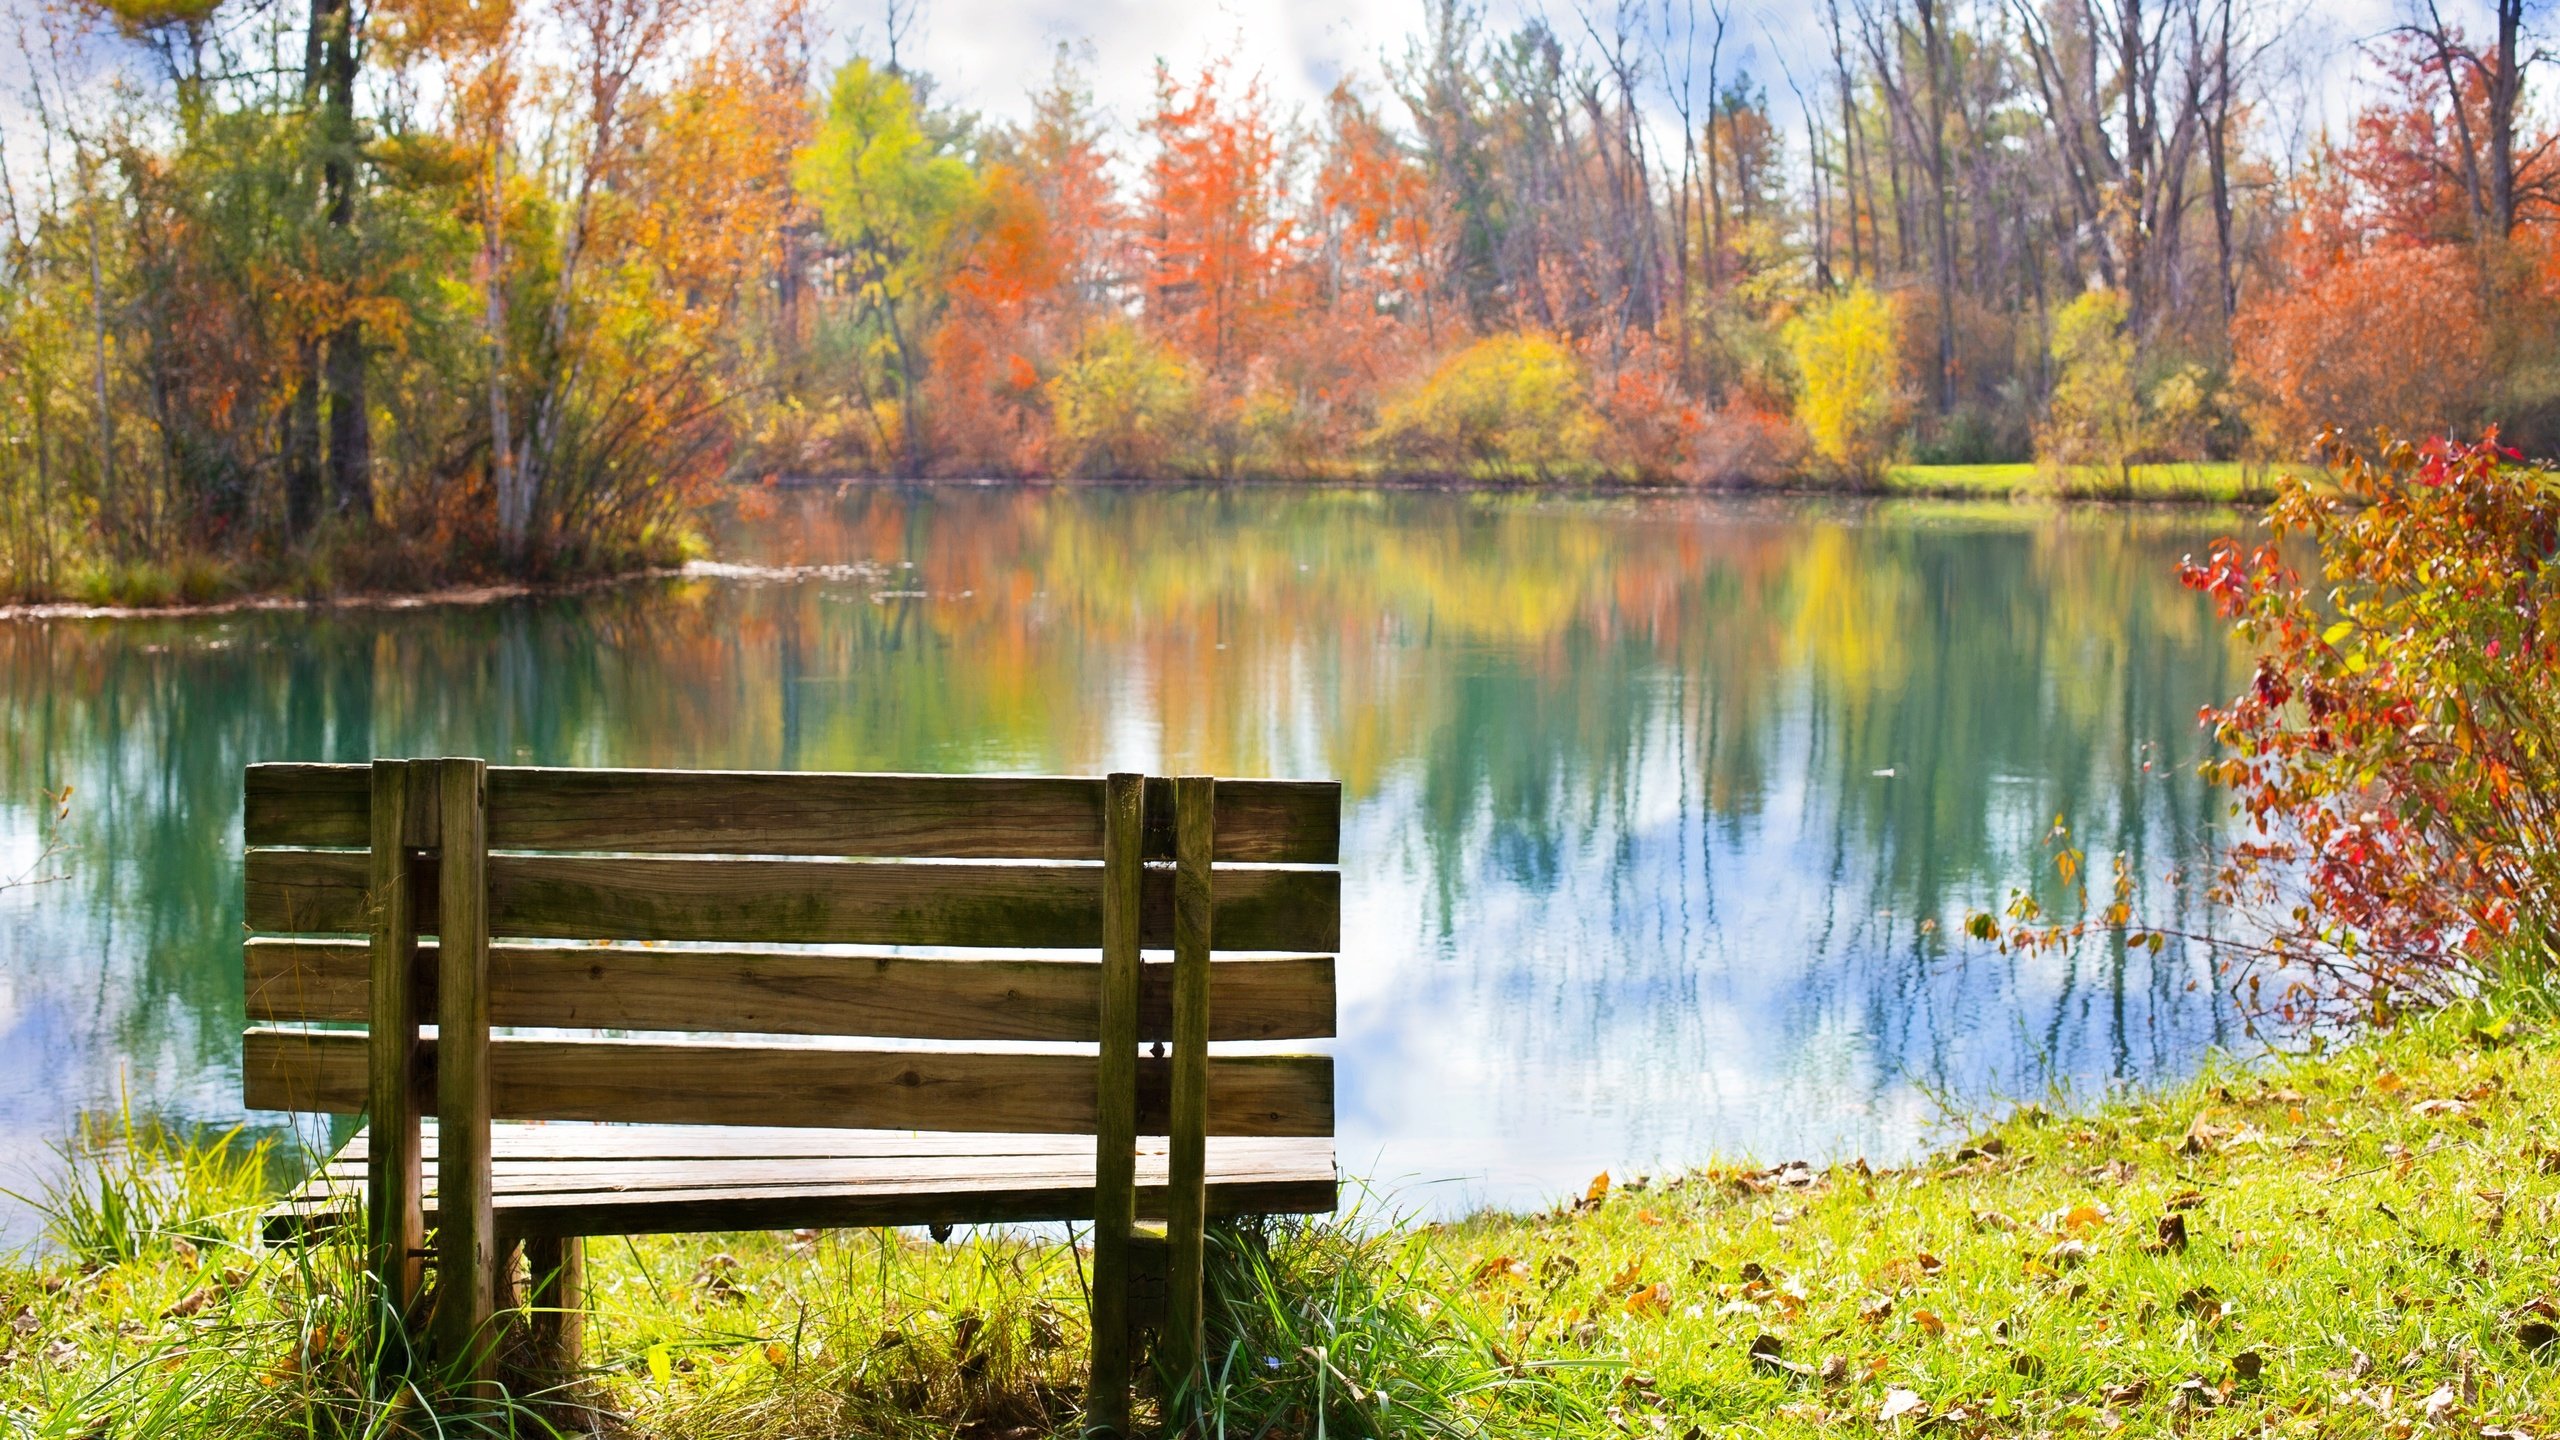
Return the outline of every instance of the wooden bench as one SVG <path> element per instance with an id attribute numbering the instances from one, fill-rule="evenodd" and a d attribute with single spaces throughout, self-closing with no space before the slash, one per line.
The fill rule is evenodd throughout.
<path id="1" fill-rule="evenodd" d="M 369 1270 L 422 1355 L 486 1378 L 518 1246 L 530 1271 L 537 1343 L 574 1365 L 585 1235 L 1090 1219 L 1093 1225 L 1091 1428 L 1126 1431 L 1136 1332 L 1155 1329 L 1158 1361 L 1178 1378 L 1200 1364 L 1204 1219 L 1334 1209 L 1333 1069 L 1326 1055 L 1212 1053 L 1212 1043 L 1330 1037 L 1339 933 L 1339 786 L 1328 782 L 751 773 L 493 767 L 473 758 L 247 768 L 245 1100 L 254 1109 L 364 1114 L 367 1126 L 268 1217 L 278 1238 L 364 1217 Z M 630 1032 L 827 1037 L 823 1043 L 631 1037 Z M 1160 1246 L 1161 1313 L 1141 1295 Z M 939 1043 L 855 1049 L 840 1036 Z"/>

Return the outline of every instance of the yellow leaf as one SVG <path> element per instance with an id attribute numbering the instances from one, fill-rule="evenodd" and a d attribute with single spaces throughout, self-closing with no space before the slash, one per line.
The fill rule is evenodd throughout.
<path id="1" fill-rule="evenodd" d="M 1604 1170 L 1591 1180 L 1586 1190 L 1585 1204 L 1597 1205 L 1605 1200 L 1611 1190 L 1611 1175 Z"/>
<path id="2" fill-rule="evenodd" d="M 663 1341 L 648 1347 L 645 1355 L 647 1367 L 653 1379 L 662 1385 L 671 1383 L 673 1371 L 670 1346 Z"/>
<path id="3" fill-rule="evenodd" d="M 1946 1328 L 1945 1322 L 1932 1311 L 1924 1309 L 1913 1312 L 1911 1318 L 1914 1323 L 1933 1337 L 1942 1335 Z"/>
<path id="4" fill-rule="evenodd" d="M 2383 1071 L 2374 1080 L 2374 1087 L 2384 1093 L 2394 1093 L 2402 1089 L 2405 1082 L 2395 1071 Z"/>

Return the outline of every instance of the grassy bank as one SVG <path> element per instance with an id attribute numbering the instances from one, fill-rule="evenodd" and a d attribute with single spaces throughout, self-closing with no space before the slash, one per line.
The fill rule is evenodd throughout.
<path id="1" fill-rule="evenodd" d="M 2276 475 L 2267 465 L 2251 462 L 2231 461 L 2136 465 L 2127 476 L 2105 467 L 2075 466 L 2059 469 L 2031 462 L 1966 465 L 1894 465 L 1887 470 L 1881 489 L 1888 494 L 1961 498 L 2127 499 L 2148 502 L 2231 504 L 2262 502 L 2274 493 Z"/>
<path id="2" fill-rule="evenodd" d="M 2325 1054 L 2221 1067 L 2171 1091 L 2059 1114 L 2024 1109 L 1927 1162 L 1900 1169 L 1733 1166 L 1604 1187 L 1553 1212 L 1366 1233 L 1330 1227 L 1226 1238 L 1218 1312 L 1224 1358 L 1206 1409 L 1235 1435 L 1370 1434 L 2069 1434 L 2544 1435 L 2559 1427 L 2560 1041 L 2538 1007 L 2446 1013 Z M 857 1232 L 596 1242 L 586 1396 L 649 1436 L 1069 1434 L 1082 1352 L 1079 1261 L 1070 1250 L 993 1235 L 956 1241 Z M 185 1174 L 119 1160 L 89 1167 L 58 1228 L 74 1249 L 0 1270 L 0 1306 L 12 1317 L 0 1366 L 0 1413 L 14 1434 L 67 1436 L 364 1433 L 417 1424 L 367 1402 L 343 1260 L 247 1246 L 261 1167 L 184 1146 Z"/>

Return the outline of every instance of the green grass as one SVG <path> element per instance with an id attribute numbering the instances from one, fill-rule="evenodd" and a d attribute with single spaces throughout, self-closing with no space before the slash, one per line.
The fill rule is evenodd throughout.
<path id="1" fill-rule="evenodd" d="M 1959 465 L 1895 465 L 1888 469 L 1882 485 L 1888 493 L 1948 497 L 2026 497 L 2092 499 L 2127 498 L 2136 500 L 2237 504 L 2264 500 L 2273 493 L 2275 472 L 2263 463 L 2231 461 L 2141 465 L 2132 468 L 2129 492 L 2124 478 L 2104 467 L 2075 466 L 2060 470 L 2033 462 Z"/>
<path id="2" fill-rule="evenodd" d="M 1221 1236 L 1210 1386 L 1177 1402 L 1205 1433 L 1235 1436 L 1488 1435 L 2275 1435 L 2552 1434 L 2560 1415 L 2560 1039 L 2540 1002 L 2446 1013 L 2316 1055 L 2219 1065 L 2195 1082 L 2063 1113 L 2018 1111 L 1927 1162 L 1901 1168 L 1730 1165 L 1609 1187 L 1594 1201 L 1431 1226 L 1282 1226 Z M 1066 1247 L 988 1233 L 939 1246 L 912 1234 L 831 1232 L 594 1241 L 587 1400 L 651 1437 L 1069 1435 L 1083 1360 L 1081 1258 Z M 430 1405 L 446 1407 L 440 1433 L 537 1432 L 564 1415 L 557 1394 L 461 1409 L 430 1387 L 378 1400 L 344 1251 L 269 1251 L 248 1242 L 261 1168 L 146 1132 L 89 1158 L 55 1203 L 61 1250 L 0 1269 L 0 1431 L 31 1436 L 420 1434 Z"/>

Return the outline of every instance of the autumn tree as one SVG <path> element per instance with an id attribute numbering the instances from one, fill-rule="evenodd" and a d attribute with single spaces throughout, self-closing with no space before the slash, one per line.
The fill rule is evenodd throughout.
<path id="1" fill-rule="evenodd" d="M 915 93 L 903 76 L 858 57 L 837 72 L 815 140 L 798 160 L 798 178 L 846 261 L 848 295 L 872 340 L 863 349 L 884 348 L 889 363 L 876 379 L 870 355 L 857 354 L 851 379 L 877 425 L 882 453 L 896 456 L 905 474 L 923 473 L 924 431 L 918 411 L 926 361 L 925 342 L 952 227 L 977 196 L 977 180 L 948 137 L 930 132 Z M 880 420 L 883 398 L 895 406 L 895 431 Z M 882 398 L 873 391 L 883 381 L 890 394 Z"/>
<path id="2" fill-rule="evenodd" d="M 1858 476 L 1872 476 L 1886 462 L 1903 417 L 1905 400 L 1892 305 L 1869 287 L 1858 284 L 1807 308 L 1788 326 L 1787 339 L 1798 377 L 1798 414 L 1818 455 L 1829 465 Z"/>
<path id="3" fill-rule="evenodd" d="M 1228 64 L 1217 61 L 1186 85 L 1159 66 L 1154 108 L 1142 127 L 1155 149 L 1147 169 L 1139 220 L 1139 246 L 1143 256 L 1142 309 L 1150 329 L 1198 367 L 1226 440 L 1221 447 L 1232 460 L 1234 414 L 1249 384 L 1248 366 L 1300 298 L 1298 226 L 1286 203 L 1283 145 L 1259 78 L 1237 85 Z"/>

